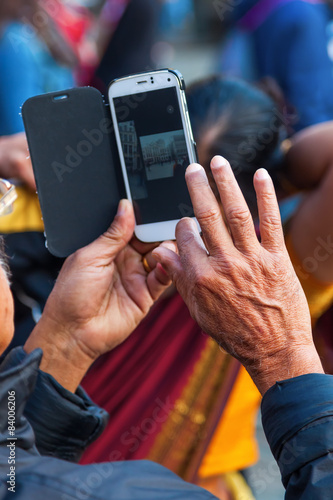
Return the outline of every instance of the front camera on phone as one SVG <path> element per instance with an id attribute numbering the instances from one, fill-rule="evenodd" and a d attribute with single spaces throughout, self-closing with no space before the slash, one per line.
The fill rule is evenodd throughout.
<path id="1" fill-rule="evenodd" d="M 170 114 L 173 114 L 174 112 L 174 107 L 171 105 L 170 104 L 167 108 L 167 112 Z"/>

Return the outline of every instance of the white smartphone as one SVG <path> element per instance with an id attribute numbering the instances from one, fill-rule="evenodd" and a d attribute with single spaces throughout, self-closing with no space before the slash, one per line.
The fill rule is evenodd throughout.
<path id="1" fill-rule="evenodd" d="M 183 78 L 178 72 L 166 69 L 138 74 L 115 80 L 109 86 L 109 98 L 111 111 L 127 195 L 133 204 L 136 218 L 135 234 L 142 242 L 157 242 L 175 238 L 175 229 L 179 220 L 185 216 L 195 218 L 185 179 L 185 171 L 188 165 L 197 161 L 196 149 L 187 108 Z"/>

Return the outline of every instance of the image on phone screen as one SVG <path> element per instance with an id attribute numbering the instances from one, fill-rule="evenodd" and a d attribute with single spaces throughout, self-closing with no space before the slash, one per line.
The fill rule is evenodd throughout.
<path id="1" fill-rule="evenodd" d="M 167 88 L 114 98 L 114 104 L 129 185 L 134 206 L 137 224 L 147 224 L 179 219 L 185 216 L 193 217 L 193 210 L 185 179 L 185 171 L 190 162 L 177 95 L 175 88 Z"/>

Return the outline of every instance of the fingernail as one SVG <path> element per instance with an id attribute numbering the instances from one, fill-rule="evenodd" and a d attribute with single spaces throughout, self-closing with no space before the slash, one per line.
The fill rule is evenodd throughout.
<path id="1" fill-rule="evenodd" d="M 157 267 L 165 276 L 168 276 L 168 274 L 161 263 L 159 263 L 158 262 Z"/>
<path id="2" fill-rule="evenodd" d="M 117 216 L 121 216 L 125 214 L 127 207 L 127 200 L 125 199 L 121 199 L 119 203 L 117 212 Z"/>
<path id="3" fill-rule="evenodd" d="M 186 173 L 190 173 L 202 170 L 202 171 L 204 170 L 203 168 L 200 164 L 194 163 L 188 166 L 186 170 Z"/>
<path id="4" fill-rule="evenodd" d="M 213 168 L 217 168 L 223 166 L 228 166 L 229 164 L 227 160 L 223 157 L 218 155 L 216 157 L 215 155 L 211 161 L 211 167 Z"/>
<path id="5" fill-rule="evenodd" d="M 258 170 L 257 170 L 255 175 L 258 180 L 262 180 L 269 179 L 270 177 L 267 170 L 263 168 L 262 168 Z"/>

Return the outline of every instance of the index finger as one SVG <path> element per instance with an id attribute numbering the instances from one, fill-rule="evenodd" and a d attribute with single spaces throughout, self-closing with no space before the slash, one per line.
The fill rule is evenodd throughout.
<path id="1" fill-rule="evenodd" d="M 226 244 L 230 249 L 233 245 L 229 232 L 224 222 L 218 202 L 209 184 L 204 168 L 198 164 L 192 164 L 187 168 L 185 176 L 192 203 L 195 215 L 198 221 L 202 231 L 206 247 L 210 255 L 220 252 L 222 244 L 225 248 Z"/>

